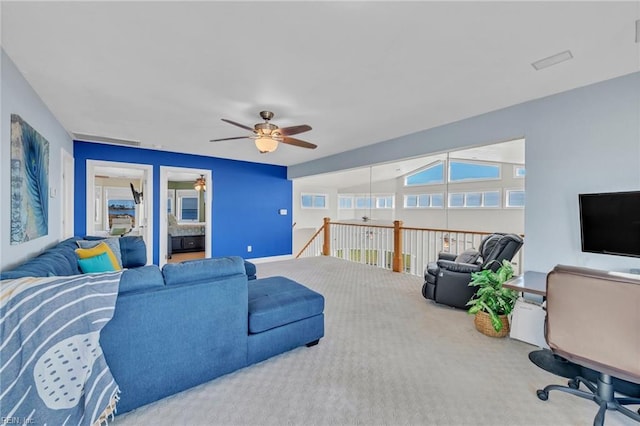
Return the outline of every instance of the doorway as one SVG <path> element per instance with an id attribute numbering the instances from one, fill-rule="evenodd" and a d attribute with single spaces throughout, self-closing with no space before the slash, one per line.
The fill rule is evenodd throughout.
<path id="1" fill-rule="evenodd" d="M 145 242 L 147 251 L 147 264 L 153 263 L 153 166 L 142 164 L 126 163 L 92 160 L 87 160 L 86 229 L 86 235 L 107 236 L 135 235 L 142 236 Z M 133 189 L 138 193 L 139 197 L 135 197 Z"/>
<path id="2" fill-rule="evenodd" d="M 162 266 L 169 261 L 211 257 L 211 239 L 212 177 L 211 170 L 160 166 L 160 191 L 159 240 L 159 265 Z M 203 179 L 204 187 L 201 185 L 196 188 L 197 179 Z"/>

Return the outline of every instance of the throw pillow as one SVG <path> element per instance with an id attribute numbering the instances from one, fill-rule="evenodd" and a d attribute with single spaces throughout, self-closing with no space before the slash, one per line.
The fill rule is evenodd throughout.
<path id="1" fill-rule="evenodd" d="M 106 243 L 101 241 L 94 247 L 85 249 L 81 248 L 74 250 L 80 259 L 85 259 L 97 256 L 101 254 L 106 254 L 111 263 L 113 267 L 112 271 L 118 271 L 122 269 L 119 265 L 117 260 L 114 254 Z"/>
<path id="2" fill-rule="evenodd" d="M 481 254 L 477 251 L 472 249 L 470 249 L 461 253 L 455 258 L 455 262 L 458 263 L 464 263 L 471 264 L 475 263 L 478 259 L 480 255 Z"/>
<path id="3" fill-rule="evenodd" d="M 105 252 L 96 256 L 86 258 L 82 258 L 78 260 L 79 266 L 83 273 L 95 273 L 108 272 L 115 271 L 112 261 L 109 257 L 108 253 Z"/>
<path id="4" fill-rule="evenodd" d="M 102 240 L 80 240 L 76 241 L 77 245 L 81 248 L 86 249 L 92 248 L 96 246 L 102 242 L 106 243 L 114 254 L 120 268 L 123 268 L 122 256 L 120 246 L 120 238 L 107 238 Z"/>

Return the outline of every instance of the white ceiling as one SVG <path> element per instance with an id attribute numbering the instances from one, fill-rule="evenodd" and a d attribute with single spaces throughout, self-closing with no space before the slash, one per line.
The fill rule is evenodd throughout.
<path id="1" fill-rule="evenodd" d="M 282 165 L 298 164 L 519 103 L 640 70 L 640 45 L 635 42 L 635 20 L 640 19 L 640 2 L 269 2 L 1 2 L 2 46 L 49 108 L 69 132 L 140 141 L 146 147 Z M 306 123 L 314 129 L 298 136 L 319 146 L 315 151 L 283 145 L 275 153 L 260 155 L 249 140 L 209 143 L 210 139 L 245 135 L 245 131 L 220 121 L 224 117 L 250 126 L 260 121 L 257 113 L 264 108 L 276 112 L 273 122 L 281 127 Z M 570 49 L 575 59 L 537 72 L 531 62 Z"/>

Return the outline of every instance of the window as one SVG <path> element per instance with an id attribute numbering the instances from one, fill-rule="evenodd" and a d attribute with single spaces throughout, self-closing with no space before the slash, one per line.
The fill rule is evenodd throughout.
<path id="1" fill-rule="evenodd" d="M 376 208 L 381 209 L 392 209 L 394 206 L 394 197 L 392 196 L 383 196 L 379 197 L 376 197 Z"/>
<path id="2" fill-rule="evenodd" d="M 449 167 L 449 182 L 456 182 L 472 180 L 487 180 L 500 179 L 500 165 L 492 164 L 485 164 L 457 161 L 451 161 Z"/>
<path id="3" fill-rule="evenodd" d="M 301 204 L 302 208 L 306 208 L 323 209 L 327 208 L 326 205 L 326 194 L 302 194 L 301 199 Z"/>
<path id="4" fill-rule="evenodd" d="M 341 209 L 353 209 L 353 197 L 349 196 L 339 196 L 338 199 L 338 208 Z"/>
<path id="5" fill-rule="evenodd" d="M 106 202 L 103 207 L 106 229 L 111 229 L 113 218 L 123 219 L 128 217 L 131 221 L 131 227 L 136 227 L 136 207 L 129 188 L 121 187 L 104 187 L 104 198 Z"/>
<path id="6" fill-rule="evenodd" d="M 526 171 L 524 166 L 514 166 L 514 177 L 517 178 L 524 178 L 526 175 Z"/>
<path id="7" fill-rule="evenodd" d="M 469 193 L 465 193 L 465 207 L 481 207 L 482 205 L 482 194 L 478 192 L 473 192 Z"/>
<path id="8" fill-rule="evenodd" d="M 444 207 L 444 198 L 443 194 L 432 194 L 431 197 L 431 207 L 436 207 L 440 208 Z"/>
<path id="9" fill-rule="evenodd" d="M 432 184 L 440 184 L 444 183 L 443 175 L 444 169 L 444 165 L 442 161 L 439 161 L 417 172 L 409 175 L 405 177 L 405 186 L 421 185 Z"/>
<path id="10" fill-rule="evenodd" d="M 500 191 L 488 191 L 483 193 L 483 206 L 486 207 L 494 207 L 499 208 L 500 206 Z"/>
<path id="11" fill-rule="evenodd" d="M 371 197 L 369 197 L 359 196 L 355 198 L 356 209 L 367 209 L 371 208 L 373 204 L 372 199 Z"/>
<path id="12" fill-rule="evenodd" d="M 462 193 L 450 193 L 449 196 L 449 207 L 464 207 L 464 194 Z"/>
<path id="13" fill-rule="evenodd" d="M 496 208 L 500 207 L 500 191 L 474 191 L 476 192 L 453 193 L 449 193 L 449 207 L 456 208 L 488 208 L 492 207 Z"/>
<path id="14" fill-rule="evenodd" d="M 525 190 L 506 190 L 506 208 L 521 207 L 525 206 Z"/>
<path id="15" fill-rule="evenodd" d="M 443 208 L 443 194 L 439 194 L 429 194 L 407 195 L 404 196 L 404 208 Z"/>
<path id="16" fill-rule="evenodd" d="M 194 190 L 176 190 L 176 217 L 178 221 L 198 222 L 200 215 L 199 193 Z"/>
<path id="17" fill-rule="evenodd" d="M 417 205 L 417 200 L 418 196 L 416 195 L 405 195 L 404 198 L 404 207 L 407 208 L 415 208 L 419 205 Z"/>

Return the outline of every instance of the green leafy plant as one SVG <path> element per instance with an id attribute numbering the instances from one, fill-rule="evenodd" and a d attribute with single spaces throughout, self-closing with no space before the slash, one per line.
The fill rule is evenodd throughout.
<path id="1" fill-rule="evenodd" d="M 492 325 L 496 332 L 499 332 L 503 326 L 499 316 L 510 314 L 514 307 L 518 294 L 516 291 L 503 287 L 504 282 L 510 280 L 513 276 L 513 265 L 505 259 L 495 273 L 489 269 L 473 273 L 469 286 L 474 286 L 479 287 L 475 295 L 467 304 L 471 308 L 467 309 L 469 314 L 476 314 L 481 311 L 486 312 L 490 317 Z"/>

